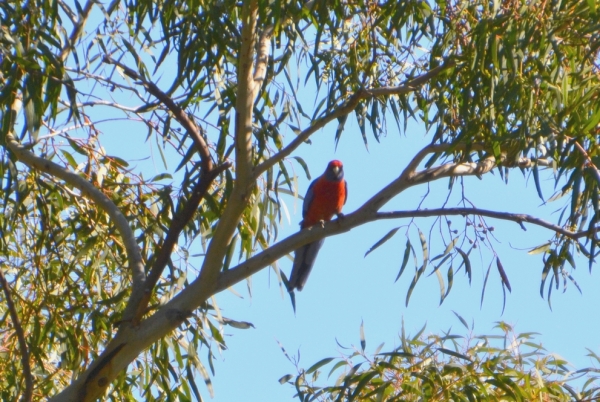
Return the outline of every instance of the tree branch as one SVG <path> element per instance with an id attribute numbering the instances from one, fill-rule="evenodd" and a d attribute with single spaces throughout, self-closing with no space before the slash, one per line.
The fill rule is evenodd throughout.
<path id="1" fill-rule="evenodd" d="M 159 89 L 157 85 L 150 81 L 145 80 L 139 73 L 107 55 L 105 55 L 102 60 L 108 64 L 112 64 L 117 66 L 123 70 L 124 74 L 137 81 L 151 94 L 165 105 L 194 141 L 197 150 L 200 155 L 202 170 L 208 172 L 212 169 L 213 165 L 208 145 L 202 136 L 199 128 L 195 123 L 180 106 L 175 103 L 171 97 Z"/>
<path id="2" fill-rule="evenodd" d="M 238 60 L 237 89 L 235 111 L 235 130 L 236 188 L 241 178 L 241 186 L 247 186 L 251 179 L 252 161 L 253 108 L 255 97 L 258 92 L 258 86 L 254 79 L 253 69 L 255 52 L 258 5 L 257 1 L 249 1 L 244 3 L 242 11 L 242 41 Z M 256 75 L 266 71 L 266 55 L 262 55 L 264 60 L 257 60 L 256 69 Z"/>
<path id="3" fill-rule="evenodd" d="M 190 196 L 185 205 L 173 218 L 165 239 L 157 254 L 149 271 L 145 284 L 145 292 L 144 297 L 140 302 L 134 320 L 134 324 L 137 324 L 147 308 L 153 290 L 169 260 L 174 247 L 177 243 L 179 236 L 184 228 L 196 212 L 201 201 L 205 196 L 212 183 L 217 176 L 232 165 L 229 163 L 225 163 L 211 170 L 208 175 L 202 177 L 195 185 Z"/>
<path id="4" fill-rule="evenodd" d="M 254 73 L 254 80 L 257 90 L 256 92 L 258 93 L 258 89 L 264 84 L 266 77 L 268 63 L 270 51 L 273 28 L 272 26 L 269 26 L 264 29 L 259 38 L 258 45 L 257 60 Z"/>
<path id="5" fill-rule="evenodd" d="M 258 272 L 275 261 L 305 244 L 316 241 L 329 236 L 346 232 L 355 227 L 379 220 L 439 216 L 471 215 L 484 216 L 496 219 L 512 221 L 518 223 L 525 230 L 523 223 L 528 223 L 548 229 L 575 240 L 589 236 L 600 231 L 600 227 L 578 232 L 574 232 L 528 214 L 501 212 L 475 208 L 445 208 L 426 210 L 399 211 L 370 213 L 361 207 L 356 211 L 347 215 L 342 219 L 326 223 L 324 227 L 315 226 L 307 230 L 303 230 L 273 245 L 263 252 L 259 253 L 235 267 L 223 272 L 218 280 L 217 292 L 224 290 L 238 282 Z"/>
<path id="6" fill-rule="evenodd" d="M 11 294 L 9 285 L 4 275 L 3 271 L 0 266 L 0 287 L 2 287 L 6 299 L 6 303 L 14 326 L 21 352 L 21 362 L 23 366 L 23 374 L 25 382 L 25 390 L 22 399 L 23 402 L 28 402 L 32 401 L 33 391 L 33 386 L 34 386 L 29 357 L 29 352 L 23 329 L 20 322 Z"/>
<path id="7" fill-rule="evenodd" d="M 197 294 L 212 294 L 222 266 L 224 256 L 234 234 L 252 191 L 256 183 L 252 175 L 253 165 L 252 159 L 253 117 L 253 107 L 258 90 L 258 86 L 254 80 L 253 70 L 256 44 L 256 31 L 258 12 L 258 2 L 254 0 L 243 3 L 242 14 L 241 44 L 238 59 L 237 89 L 235 111 L 235 171 L 236 175 L 232 190 L 215 230 L 213 237 L 208 247 L 199 276 L 192 282 L 188 288 Z"/>
<path id="8" fill-rule="evenodd" d="M 304 130 L 284 148 L 267 160 L 257 166 L 254 171 L 255 179 L 267 170 L 288 156 L 299 146 L 307 140 L 310 136 L 333 120 L 346 115 L 352 112 L 356 108 L 360 101 L 374 97 L 404 94 L 413 91 L 417 88 L 447 69 L 454 67 L 456 64 L 452 61 L 447 61 L 446 63 L 431 70 L 417 77 L 407 80 L 404 84 L 394 87 L 370 89 L 365 89 L 358 92 L 349 97 L 348 100 L 337 108 L 317 119 L 309 127 Z"/>
<path id="9" fill-rule="evenodd" d="M 126 218 L 115 204 L 103 193 L 82 177 L 65 169 L 58 164 L 35 155 L 19 144 L 11 132 L 6 137 L 7 146 L 15 155 L 19 161 L 31 168 L 59 178 L 81 191 L 82 195 L 90 199 L 110 216 L 123 240 L 127 254 L 129 268 L 132 274 L 133 287 L 128 306 L 123 314 L 123 321 L 128 321 L 132 319 L 135 311 L 131 305 L 137 306 L 144 295 L 144 283 L 146 279 L 142 257 L 134 235 Z"/>
<path id="10" fill-rule="evenodd" d="M 80 37 L 82 33 L 88 17 L 93 6 L 96 1 L 88 0 L 78 17 L 79 17 L 69 37 L 68 41 L 63 48 L 60 55 L 61 60 L 64 62 L 70 53 L 72 49 L 74 49 L 76 43 Z M 72 18 L 72 13 L 67 12 L 70 18 Z M 61 4 L 62 8 L 67 8 L 68 6 Z"/>
<path id="11" fill-rule="evenodd" d="M 471 215 L 483 216 L 501 220 L 512 221 L 519 224 L 523 230 L 526 230 L 522 223 L 528 223 L 545 228 L 572 239 L 576 240 L 590 235 L 599 231 L 600 227 L 593 228 L 585 231 L 574 232 L 539 218 L 527 214 L 503 212 L 489 210 L 476 208 L 441 208 L 437 209 L 405 211 L 377 212 L 375 220 L 408 218 L 442 216 L 454 216 L 458 215 L 462 216 Z"/>

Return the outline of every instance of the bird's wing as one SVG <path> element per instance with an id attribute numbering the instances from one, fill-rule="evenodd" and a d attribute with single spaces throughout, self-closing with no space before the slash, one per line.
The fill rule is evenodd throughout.
<path id="1" fill-rule="evenodd" d="M 305 197 L 304 196 L 303 208 L 302 212 L 303 218 L 305 218 L 309 210 L 314 198 L 314 188 L 315 184 L 320 178 L 320 177 L 312 181 L 307 190 Z"/>

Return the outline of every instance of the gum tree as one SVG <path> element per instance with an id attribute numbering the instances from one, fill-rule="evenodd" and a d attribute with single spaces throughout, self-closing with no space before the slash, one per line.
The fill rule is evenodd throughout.
<path id="1" fill-rule="evenodd" d="M 2 351 L 0 370 L 6 374 L 0 391 L 4 399 L 53 397 L 56 401 L 93 400 L 104 395 L 116 401 L 141 394 L 148 398 L 200 395 L 193 379 L 195 372 L 207 379 L 213 352 L 200 361 L 198 347 L 218 348 L 223 344 L 222 325 L 248 326 L 222 316 L 213 296 L 265 268 L 303 244 L 382 219 L 461 216 L 465 222 L 464 231 L 441 233 L 443 262 L 458 260 L 470 274 L 472 247 L 490 243 L 477 224 L 482 219 L 501 219 L 548 228 L 548 239 L 541 249 L 542 290 L 572 278 L 569 263 L 577 252 L 589 257 L 590 268 L 597 250 L 598 190 L 598 125 L 600 117 L 598 57 L 600 21 L 595 1 L 531 2 L 388 2 L 140 1 L 101 3 L 36 0 L 0 3 L 0 82 L 2 211 L 1 218 Z M 379 142 L 389 126 L 405 130 L 408 120 L 415 120 L 430 132 L 421 150 L 398 171 L 397 177 L 344 219 L 306 230 L 285 239 L 277 239 L 282 194 L 296 191 L 291 166 L 309 170 L 296 149 L 327 126 L 337 127 L 335 141 L 342 141 L 346 120 L 355 118 L 365 145 L 372 136 Z M 535 216 L 474 208 L 465 201 L 428 210 L 389 211 L 384 206 L 406 189 L 448 179 L 451 188 L 465 176 L 481 176 L 496 170 L 505 180 L 512 169 L 530 174 L 539 192 L 542 169 L 553 169 L 557 194 L 571 199 L 555 222 L 546 222 Z M 165 162 L 164 173 L 151 177 L 133 161 L 109 155 L 102 146 L 109 130 L 144 132 Z M 417 247 L 423 250 L 407 299 L 428 266 L 430 258 L 424 235 L 420 244 L 407 244 L 402 267 Z M 511 288 L 498 256 L 490 255 L 506 287 Z M 186 250 L 192 245 L 202 245 L 204 252 L 192 262 Z"/>

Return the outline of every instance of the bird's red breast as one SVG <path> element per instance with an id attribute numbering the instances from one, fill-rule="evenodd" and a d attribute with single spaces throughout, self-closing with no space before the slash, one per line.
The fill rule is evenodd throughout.
<path id="1" fill-rule="evenodd" d="M 334 215 L 340 214 L 347 197 L 347 184 L 343 177 L 343 164 L 339 161 L 335 160 L 330 162 L 324 174 L 312 182 L 308 190 L 304 202 L 302 228 L 311 226 L 321 221 L 330 221 Z"/>

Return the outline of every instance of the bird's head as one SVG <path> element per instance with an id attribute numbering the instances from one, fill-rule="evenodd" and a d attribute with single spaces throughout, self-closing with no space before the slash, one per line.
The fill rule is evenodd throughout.
<path id="1" fill-rule="evenodd" d="M 334 181 L 339 181 L 343 179 L 344 175 L 343 165 L 341 161 L 337 160 L 334 160 L 329 163 L 325 172 L 325 176 L 327 180 Z"/>

